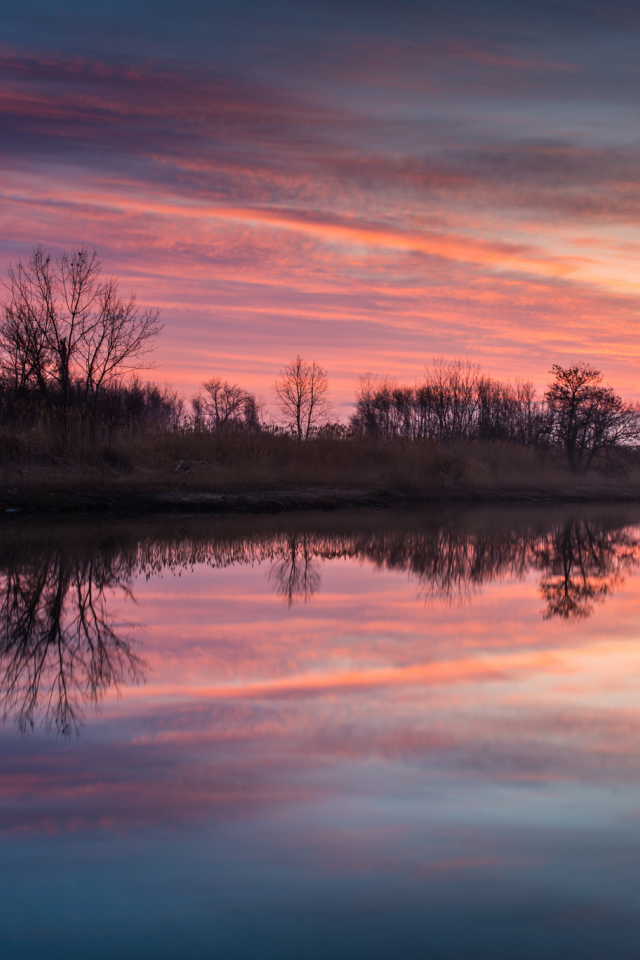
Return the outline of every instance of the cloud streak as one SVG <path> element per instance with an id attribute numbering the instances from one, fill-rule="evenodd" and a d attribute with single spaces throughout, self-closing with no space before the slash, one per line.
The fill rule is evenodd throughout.
<path id="1" fill-rule="evenodd" d="M 483 27 L 464 3 L 455 18 L 403 7 L 391 27 L 382 8 L 363 31 L 353 10 L 335 34 L 337 10 L 330 5 L 318 20 L 310 6 L 288 11 L 269 25 L 257 7 L 243 30 L 234 14 L 224 21 L 224 44 L 217 37 L 215 11 L 199 22 L 188 4 L 171 47 L 168 13 L 162 15 L 137 53 L 112 41 L 86 43 L 48 43 L 37 29 L 28 44 L 17 13 L 0 54 L 0 197 L 0 268 L 41 242 L 57 249 L 83 241 L 95 244 L 107 263 L 148 302 L 161 305 L 166 326 L 160 373 L 190 389 L 214 369 L 229 374 L 240 355 L 249 386 L 267 394 L 273 374 L 298 348 L 329 366 L 339 402 L 348 403 L 356 374 L 391 356 L 389 373 L 404 377 L 418 355 L 425 362 L 434 354 L 474 356 L 499 375 L 516 372 L 544 384 L 550 363 L 580 355 L 600 364 L 627 394 L 640 390 L 635 368 L 640 349 L 637 323 L 640 185 L 638 146 L 629 134 L 638 82 L 621 8 L 607 19 L 599 60 L 592 56 L 603 20 L 584 6 L 570 31 L 565 13 L 537 7 L 529 23 L 497 4 Z M 344 349 L 336 350 L 335 325 L 345 332 Z M 191 36 L 193 56 L 183 54 L 186 35 Z"/>

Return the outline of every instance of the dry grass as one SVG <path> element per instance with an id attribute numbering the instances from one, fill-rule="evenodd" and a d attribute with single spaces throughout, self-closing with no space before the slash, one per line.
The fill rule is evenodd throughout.
<path id="1" fill-rule="evenodd" d="M 0 434 L 0 486 L 4 496 L 13 491 L 29 495 L 80 492 L 123 492 L 221 493 L 282 490 L 294 488 L 374 490 L 432 498 L 474 495 L 492 497 L 508 492 L 564 498 L 575 493 L 583 497 L 640 497 L 640 464 L 637 457 L 628 456 L 625 463 L 596 469 L 583 477 L 574 477 L 561 457 L 540 450 L 501 444 L 458 442 L 447 444 L 399 440 L 390 442 L 326 437 L 301 444 L 284 435 L 214 435 L 189 431 L 144 432 L 121 430 L 96 441 L 78 429 L 63 442 L 53 431 L 43 427 L 19 430 L 3 430 Z"/>

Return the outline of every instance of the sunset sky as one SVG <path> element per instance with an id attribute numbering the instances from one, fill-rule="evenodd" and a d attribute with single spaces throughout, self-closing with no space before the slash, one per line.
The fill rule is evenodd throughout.
<path id="1" fill-rule="evenodd" d="M 472 358 L 498 377 L 526 377 L 543 387 L 552 362 L 591 360 L 624 395 L 640 398 L 640 161 L 640 5 L 629 2 L 372 2 L 266 2 L 190 0 L 181 3 L 66 0 L 60 5 L 24 0 L 4 9 L 0 43 L 0 272 L 39 243 L 57 253 L 83 242 L 96 247 L 107 272 L 120 276 L 123 292 L 136 291 L 142 303 L 160 307 L 165 325 L 153 375 L 189 394 L 214 372 L 254 389 L 269 402 L 270 386 L 280 367 L 297 352 L 327 367 L 337 414 L 346 416 L 358 375 L 368 369 L 413 382 L 434 355 Z"/>

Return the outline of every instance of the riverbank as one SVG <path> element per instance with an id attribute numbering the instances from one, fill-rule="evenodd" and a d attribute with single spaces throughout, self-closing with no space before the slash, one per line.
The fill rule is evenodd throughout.
<path id="1" fill-rule="evenodd" d="M 629 503 L 640 502 L 640 490 L 634 486 L 618 484 L 599 487 L 592 485 L 578 485 L 552 489 L 531 487 L 521 488 L 435 488 L 422 491 L 302 488 L 276 490 L 254 490 L 223 493 L 174 491 L 106 490 L 98 492 L 80 491 L 0 491 L 0 514 L 7 519 L 29 516 L 88 516 L 113 515 L 121 517 L 135 517 L 169 515 L 210 515 L 273 514 L 301 511 L 327 511 L 429 504 L 496 504 Z"/>
<path id="2" fill-rule="evenodd" d="M 271 513 L 305 510 L 326 510 L 389 506 L 406 503 L 593 502 L 631 502 L 640 500 L 640 463 L 636 454 L 619 452 L 615 462 L 603 463 L 585 475 L 575 476 L 559 453 L 505 444 L 380 442 L 324 438 L 303 445 L 279 436 L 218 438 L 199 435 L 166 434 L 159 437 L 143 435 L 67 453 L 43 454 L 35 443 L 5 455 L 0 467 L 0 513 L 5 516 L 117 514 L 121 515 Z"/>

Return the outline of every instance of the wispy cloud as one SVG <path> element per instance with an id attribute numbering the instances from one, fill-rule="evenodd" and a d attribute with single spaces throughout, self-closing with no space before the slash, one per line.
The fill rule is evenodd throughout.
<path id="1" fill-rule="evenodd" d="M 540 9 L 527 23 L 498 4 L 486 23 L 462 4 L 457 22 L 434 9 L 428 22 L 410 6 L 401 10 L 392 29 L 379 10 L 364 30 L 350 13 L 340 34 L 331 31 L 338 10 L 329 5 L 318 22 L 310 7 L 288 12 L 277 28 L 258 9 L 243 33 L 233 15 L 225 26 L 228 45 L 214 39 L 215 14 L 204 18 L 199 33 L 188 9 L 172 43 L 164 14 L 141 52 L 95 39 L 83 53 L 58 43 L 4 45 L 0 57 L 0 197 L 0 257 L 5 265 L 39 241 L 58 249 L 82 241 L 96 244 L 108 267 L 163 310 L 166 329 L 161 371 L 189 388 L 216 363 L 227 369 L 254 343 L 244 366 L 264 392 L 276 366 L 299 347 L 327 364 L 343 402 L 349 397 L 354 372 L 390 359 L 397 376 L 434 353 L 474 355 L 498 374 L 515 371 L 543 382 L 551 358 L 561 360 L 576 349 L 586 358 L 614 365 L 620 387 L 633 394 L 640 386 L 634 371 L 640 349 L 637 331 L 640 185 L 638 146 L 628 130 L 637 78 L 619 11 L 607 24 L 600 60 L 589 59 L 603 22 L 597 11 L 583 10 L 577 21 L 557 11 L 555 32 L 543 29 L 553 15 Z M 191 30 L 193 57 L 184 54 L 184 30 Z M 499 32 L 490 30 L 491 16 L 502 17 Z M 341 351 L 336 346 L 336 324 L 345 338 Z"/>

